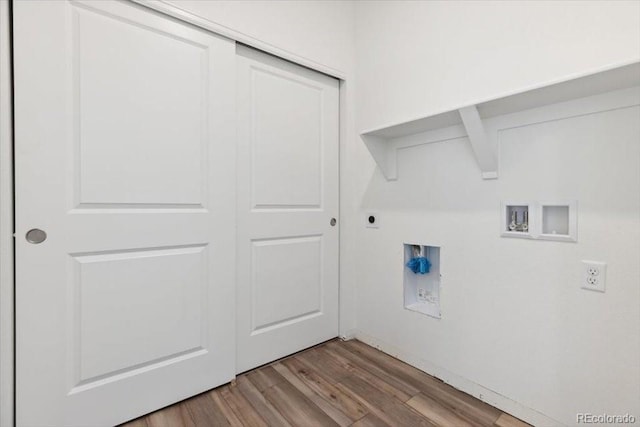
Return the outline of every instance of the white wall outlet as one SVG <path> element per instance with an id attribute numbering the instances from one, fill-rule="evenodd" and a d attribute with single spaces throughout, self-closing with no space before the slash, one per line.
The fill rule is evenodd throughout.
<path id="1" fill-rule="evenodd" d="M 380 220 L 379 217 L 379 213 L 375 211 L 369 211 L 365 213 L 365 224 L 367 228 L 379 228 L 379 224 Z"/>
<path id="2" fill-rule="evenodd" d="M 602 262 L 582 260 L 583 270 L 581 288 L 601 292 L 605 292 L 606 276 L 606 263 Z"/>
<path id="3" fill-rule="evenodd" d="M 425 288 L 418 288 L 418 300 L 423 302 L 427 301 L 428 296 L 427 292 Z"/>

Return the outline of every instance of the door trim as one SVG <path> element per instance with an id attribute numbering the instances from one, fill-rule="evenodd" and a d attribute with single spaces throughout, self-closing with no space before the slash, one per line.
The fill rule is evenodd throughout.
<path id="1" fill-rule="evenodd" d="M 194 14 L 179 7 L 169 3 L 164 0 L 129 0 L 133 2 L 175 18 L 181 21 L 186 22 L 206 30 L 260 50 L 289 61 L 320 72 L 341 80 L 345 80 L 345 74 L 341 71 L 308 58 L 303 57 L 241 32 Z"/>
<path id="2" fill-rule="evenodd" d="M 14 426 L 14 250 L 13 227 L 14 203 L 13 184 L 13 110 L 11 32 L 11 5 L 9 0 L 0 0 L 0 28 L 2 32 L 0 36 L 0 92 L 2 96 L 0 100 L 0 426 Z"/>

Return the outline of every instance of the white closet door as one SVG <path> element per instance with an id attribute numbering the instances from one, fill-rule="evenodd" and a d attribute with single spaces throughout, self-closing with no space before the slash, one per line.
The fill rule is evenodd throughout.
<path id="1" fill-rule="evenodd" d="M 242 372 L 334 337 L 338 336 L 338 225 L 330 221 L 338 216 L 339 89 L 337 80 L 248 48 L 238 47 L 238 200 L 237 371 Z"/>
<path id="2" fill-rule="evenodd" d="M 234 286 L 235 258 L 235 44 L 128 2 L 60 1 L 14 1 L 16 132 L 17 423 L 21 426 L 85 426 L 117 424 L 229 381 L 235 374 Z M 33 228 L 44 230 L 48 237 L 40 244 L 29 243 L 24 236 Z"/>

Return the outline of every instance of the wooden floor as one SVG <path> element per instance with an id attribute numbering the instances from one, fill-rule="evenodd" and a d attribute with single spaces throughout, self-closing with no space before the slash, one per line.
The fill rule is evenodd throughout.
<path id="1" fill-rule="evenodd" d="M 126 427 L 234 426 L 452 426 L 456 427 L 476 426 L 521 427 L 527 424 L 404 363 L 358 341 L 345 342 L 334 340 L 238 376 L 235 385 L 225 385 L 127 423 Z"/>

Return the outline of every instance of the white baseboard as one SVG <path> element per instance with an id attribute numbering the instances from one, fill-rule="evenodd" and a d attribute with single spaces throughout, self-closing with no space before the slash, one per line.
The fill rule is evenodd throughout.
<path id="1" fill-rule="evenodd" d="M 354 329 L 350 329 L 339 334 L 339 338 L 345 341 L 347 341 L 356 338 L 356 335 L 358 331 Z"/>
<path id="2" fill-rule="evenodd" d="M 482 401 L 535 426 L 556 427 L 563 424 L 533 409 L 523 405 L 509 398 L 431 363 L 415 355 L 410 354 L 394 346 L 377 339 L 358 330 L 354 330 L 352 337 L 384 352 L 439 379 L 455 388 L 475 397 Z"/>

